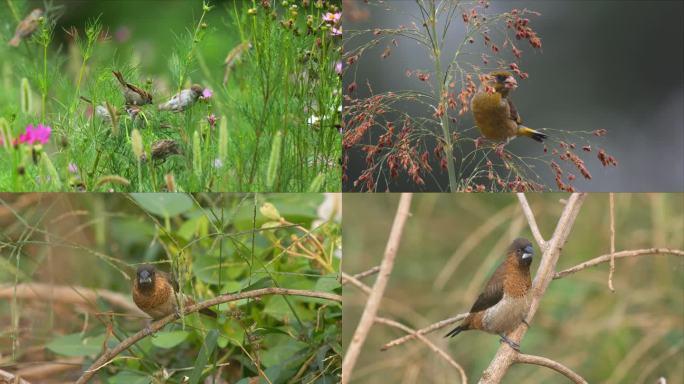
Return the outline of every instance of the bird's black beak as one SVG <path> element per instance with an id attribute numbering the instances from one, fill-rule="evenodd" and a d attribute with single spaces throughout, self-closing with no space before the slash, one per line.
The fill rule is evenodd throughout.
<path id="1" fill-rule="evenodd" d="M 138 280 L 139 284 L 147 284 L 152 283 L 152 280 L 151 275 L 148 271 L 144 270 L 138 274 Z"/>
<path id="2" fill-rule="evenodd" d="M 523 250 L 522 259 L 524 260 L 528 259 L 532 257 L 534 253 L 533 247 L 529 245 L 527 245 Z"/>

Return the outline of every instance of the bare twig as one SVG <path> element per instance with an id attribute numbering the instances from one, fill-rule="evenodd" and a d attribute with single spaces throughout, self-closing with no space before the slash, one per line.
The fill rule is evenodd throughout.
<path id="1" fill-rule="evenodd" d="M 524 215 L 526 218 L 531 231 L 535 240 L 538 244 L 543 252 L 546 250 L 546 242 L 542 236 L 535 219 L 534 215 L 524 194 L 525 193 L 517 193 L 517 196 Z"/>
<path id="2" fill-rule="evenodd" d="M 360 320 L 344 357 L 342 367 L 342 384 L 348 384 L 351 378 L 354 366 L 370 329 L 373 323 L 388 281 L 390 273 L 391 273 L 403 230 L 404 225 L 408 217 L 412 194 L 408 193 L 402 193 L 399 204 L 390 233 L 382 261 L 380 265 L 380 270 L 368 299 Z"/>
<path id="3" fill-rule="evenodd" d="M 463 313 L 452 317 L 432 324 L 428 326 L 412 332 L 407 335 L 397 339 L 391 341 L 385 344 L 381 349 L 383 351 L 396 346 L 400 345 L 417 337 L 421 335 L 427 334 L 442 328 L 446 326 L 460 321 L 469 315 L 469 313 Z"/>
<path id="4" fill-rule="evenodd" d="M 356 274 L 353 276 L 355 279 L 359 279 L 359 280 L 368 276 L 378 273 L 380 270 L 380 266 L 376 266 L 371 268 L 370 269 L 360 273 Z"/>
<path id="5" fill-rule="evenodd" d="M 360 281 L 354 276 L 349 275 L 343 272 L 342 273 L 342 284 L 350 283 L 355 286 L 368 295 L 370 295 L 372 289 Z"/>
<path id="6" fill-rule="evenodd" d="M 16 372 L 16 375 L 25 378 L 32 380 L 41 380 L 51 378 L 55 378 L 58 374 L 70 371 L 76 371 L 81 369 L 84 358 L 82 357 L 73 357 L 52 361 L 42 362 L 33 366 L 20 369 Z"/>
<path id="7" fill-rule="evenodd" d="M 545 249 L 532 286 L 531 294 L 532 298 L 530 307 L 527 317 L 527 322 L 530 323 L 539 307 L 539 303 L 554 275 L 556 265 L 562 249 L 573 227 L 575 220 L 586 197 L 583 193 L 574 193 L 569 198 L 554 232 Z M 478 382 L 485 384 L 499 383 L 511 365 L 515 362 L 515 358 L 518 353 L 506 343 L 502 343 L 494 358 Z M 521 324 L 507 337 L 515 342 L 519 342 L 527 331 L 527 327 Z"/>
<path id="8" fill-rule="evenodd" d="M 429 340 L 425 337 L 420 334 L 417 334 L 416 331 L 400 323 L 390 319 L 380 317 L 376 317 L 374 322 L 376 322 L 398 328 L 408 333 L 416 336 L 420 340 L 457 370 L 459 371 L 460 377 L 462 383 L 467 383 L 467 377 L 465 372 L 463 368 L 455 361 L 444 351 L 435 345 Z"/>
<path id="9" fill-rule="evenodd" d="M 192 305 L 186 306 L 183 310 L 184 315 L 196 312 L 202 309 L 223 303 L 269 295 L 287 295 L 313 297 L 342 302 L 342 296 L 324 292 L 308 291 L 271 287 L 238 293 L 221 295 L 206 301 Z M 124 340 L 114 348 L 102 354 L 82 375 L 76 383 L 85 383 L 89 381 L 95 373 L 117 355 L 142 339 L 163 328 L 165 325 L 178 318 L 176 314 L 172 314 L 165 317 L 150 324 L 149 326 Z"/>
<path id="10" fill-rule="evenodd" d="M 671 249 L 667 248 L 649 248 L 647 249 L 629 250 L 617 252 L 600 256 L 575 266 L 554 274 L 553 279 L 558 279 L 590 267 L 616 259 L 641 256 L 650 255 L 667 255 L 684 256 L 684 250 Z"/>
<path id="11" fill-rule="evenodd" d="M 615 291 L 613 283 L 613 278 L 615 270 L 615 256 L 614 258 L 615 250 L 615 227 L 614 204 L 614 195 L 611 191 L 609 194 L 610 226 L 610 252 L 611 256 L 610 261 L 610 267 L 608 283 L 609 288 L 612 292 L 616 292 Z"/>
<path id="12" fill-rule="evenodd" d="M 560 363 L 550 359 L 544 357 L 524 354 L 518 354 L 515 358 L 515 363 L 533 364 L 543 366 L 554 370 L 562 374 L 571 380 L 575 383 L 582 384 L 587 384 L 587 381 L 579 375 L 567 367 Z"/>

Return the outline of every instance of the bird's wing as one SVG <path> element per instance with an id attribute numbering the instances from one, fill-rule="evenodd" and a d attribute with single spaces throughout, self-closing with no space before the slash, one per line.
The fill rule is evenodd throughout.
<path id="1" fill-rule="evenodd" d="M 499 302 L 503 297 L 504 292 L 503 289 L 505 266 L 502 264 L 494 273 L 489 280 L 483 291 L 478 297 L 476 301 L 473 305 L 470 311 L 472 313 L 482 311 L 493 306 Z"/>
<path id="2" fill-rule="evenodd" d="M 509 117 L 517 123 L 520 124 L 522 121 L 515 106 L 514 105 L 511 99 L 507 97 L 507 100 L 510 112 Z"/>

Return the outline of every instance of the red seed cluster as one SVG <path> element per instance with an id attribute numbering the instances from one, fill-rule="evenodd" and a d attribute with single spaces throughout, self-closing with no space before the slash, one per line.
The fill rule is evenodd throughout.
<path id="1" fill-rule="evenodd" d="M 529 19 L 522 16 L 528 13 L 536 15 L 539 15 L 539 13 L 527 10 L 520 11 L 517 9 L 513 9 L 510 13 L 507 22 L 507 28 L 515 30 L 515 36 L 517 40 L 527 40 L 533 48 L 540 49 L 542 45 L 541 39 L 537 36 L 536 32 L 531 28 Z"/>
<path id="2" fill-rule="evenodd" d="M 609 166 L 617 166 L 618 164 L 617 160 L 614 157 L 607 154 L 604 149 L 600 148 L 599 147 L 598 158 L 604 167 Z"/>

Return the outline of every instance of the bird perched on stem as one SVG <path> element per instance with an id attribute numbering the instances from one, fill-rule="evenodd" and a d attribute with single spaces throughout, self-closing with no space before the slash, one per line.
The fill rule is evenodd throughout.
<path id="1" fill-rule="evenodd" d="M 507 338 L 506 334 L 510 333 L 522 322 L 526 323 L 526 318 L 530 304 L 530 290 L 531 284 L 530 269 L 533 253 L 533 246 L 527 239 L 517 238 L 507 249 L 506 258 L 491 276 L 484 289 L 473 305 L 468 316 L 462 321 L 460 325 L 448 333 L 445 337 L 452 337 L 463 331 L 475 329 L 499 335 L 502 341 L 507 343 L 514 349 L 519 351 L 519 345 Z"/>
<path id="2" fill-rule="evenodd" d="M 180 112 L 185 110 L 194 104 L 200 97 L 203 93 L 204 89 L 198 84 L 194 84 L 188 89 L 184 89 L 175 95 L 169 100 L 163 104 L 159 105 L 159 110 L 167 110 L 175 112 Z"/>
<path id="3" fill-rule="evenodd" d="M 148 265 L 142 265 L 137 269 L 133 287 L 133 299 L 136 305 L 143 311 L 156 320 L 171 314 L 177 314 L 180 318 L 179 311 L 179 306 L 176 298 L 179 288 L 177 281 L 164 272 L 157 270 L 154 266 Z M 196 303 L 191 297 L 181 294 L 181 297 L 184 301 L 184 306 L 192 305 Z M 217 314 L 206 307 L 198 312 L 208 316 L 216 318 Z"/>
<path id="4" fill-rule="evenodd" d="M 525 136 L 542 143 L 547 135 L 523 125 L 517 110 L 509 97 L 509 93 L 517 87 L 517 81 L 508 71 L 495 71 L 486 76 L 478 91 L 472 98 L 471 105 L 475 122 L 481 133 L 487 139 L 498 141 L 507 141 L 518 136 Z"/>
<path id="5" fill-rule="evenodd" d="M 37 29 L 40 19 L 43 15 L 43 9 L 36 8 L 25 18 L 17 25 L 13 38 L 9 41 L 9 45 L 14 47 L 18 47 L 22 39 L 28 37 Z"/>
<path id="6" fill-rule="evenodd" d="M 139 106 L 148 104 L 152 104 L 152 95 L 143 89 L 136 86 L 125 81 L 121 73 L 122 72 L 114 71 L 112 73 L 117 79 L 121 86 L 125 99 L 125 105 L 137 105 Z"/>

